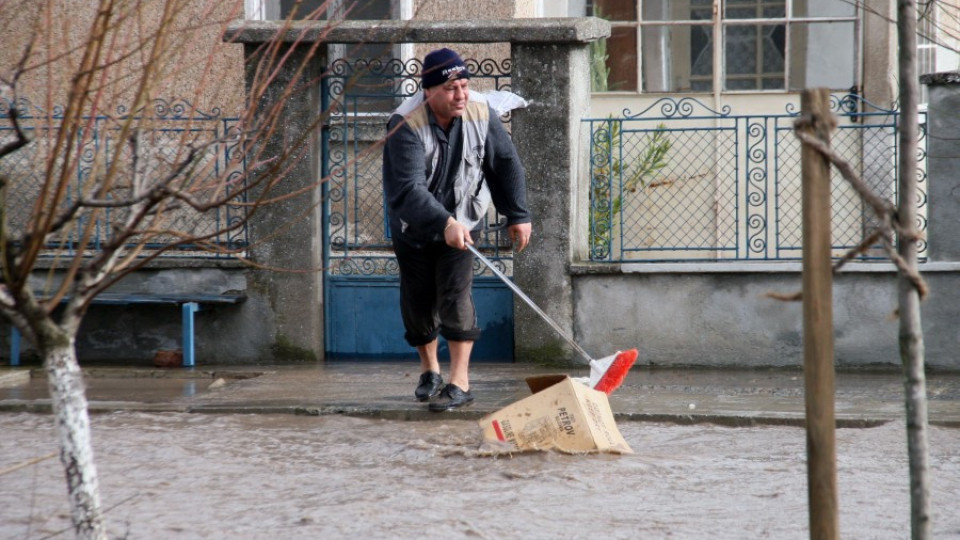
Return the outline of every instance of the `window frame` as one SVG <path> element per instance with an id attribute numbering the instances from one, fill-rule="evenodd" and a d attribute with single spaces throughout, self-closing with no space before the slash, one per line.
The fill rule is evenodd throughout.
<path id="1" fill-rule="evenodd" d="M 636 46 L 635 89 L 627 90 L 602 90 L 594 92 L 602 94 L 664 94 L 681 92 L 676 90 L 650 91 L 644 89 L 644 54 L 643 29 L 651 27 L 710 27 L 714 37 L 712 45 L 711 91 L 682 91 L 683 93 L 710 94 L 734 94 L 757 93 L 782 94 L 795 93 L 790 87 L 792 32 L 798 24 L 853 23 L 854 31 L 853 72 L 851 76 L 854 88 L 859 88 L 862 80 L 862 52 L 863 4 L 855 3 L 853 15 L 809 16 L 793 16 L 795 0 L 784 0 L 784 17 L 746 18 L 725 18 L 724 13 L 728 0 L 711 0 L 712 17 L 710 21 L 693 19 L 659 20 L 647 20 L 643 18 L 645 0 L 634 0 L 637 20 L 623 21 L 608 20 L 612 28 L 633 28 Z M 726 28 L 738 26 L 762 27 L 766 25 L 785 25 L 784 84 L 783 89 L 761 89 L 732 90 L 723 88 L 727 80 L 726 67 Z M 595 8 L 595 2 L 589 2 L 586 7 L 592 13 Z M 763 73 L 756 73 L 754 78 L 762 78 Z M 721 36 L 719 42 L 715 36 Z"/>

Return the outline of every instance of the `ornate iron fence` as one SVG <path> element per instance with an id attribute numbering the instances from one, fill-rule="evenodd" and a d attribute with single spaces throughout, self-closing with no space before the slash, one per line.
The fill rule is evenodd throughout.
<path id="1" fill-rule="evenodd" d="M 389 115 L 403 100 L 419 91 L 422 62 L 417 59 L 405 61 L 394 59 L 388 61 L 346 60 L 333 61 L 325 74 L 322 95 L 322 108 L 328 116 L 323 131 L 323 208 L 324 266 L 330 274 L 348 276 L 381 276 L 396 277 L 398 271 L 393 253 L 382 185 L 382 144 Z M 465 59 L 471 74 L 471 91 L 509 90 L 510 61 Z M 502 269 L 509 272 L 510 253 L 506 249 L 510 242 L 493 226 L 483 234 L 480 246 L 489 250 Z M 485 268 L 478 263 L 474 265 L 477 274 L 485 273 Z M 496 223 L 497 217 L 492 211 L 487 222 Z"/>
<path id="2" fill-rule="evenodd" d="M 789 106 L 783 115 L 742 116 L 731 114 L 730 107 L 717 111 L 692 98 L 662 98 L 636 115 L 625 109 L 621 118 L 585 119 L 590 137 L 590 260 L 607 262 L 668 261 L 792 260 L 801 258 L 801 178 L 800 143 L 793 133 L 793 122 L 800 113 Z M 897 194 L 897 111 L 880 109 L 855 95 L 832 97 L 832 107 L 840 122 L 831 139 L 832 148 L 856 166 L 865 182 L 881 195 L 895 201 Z M 860 243 L 876 223 L 871 212 L 836 171 L 832 171 L 832 232 L 835 257 Z M 921 230 L 925 229 L 926 191 L 926 139 L 921 129 L 919 164 Z M 866 252 L 859 260 L 879 259 L 880 253 Z"/>
<path id="3" fill-rule="evenodd" d="M 219 108 L 209 112 L 197 110 L 187 100 L 158 100 L 149 108 L 130 113 L 121 107 L 112 115 L 88 116 L 84 118 L 85 127 L 74 142 L 76 161 L 66 202 L 70 205 L 80 193 L 87 193 L 100 179 L 103 172 L 111 168 L 119 170 L 116 194 L 127 188 L 135 166 L 147 168 L 139 172 L 149 178 L 162 178 L 184 159 L 189 148 L 204 148 L 199 157 L 193 160 L 189 175 L 181 178 L 196 190 L 201 186 L 213 186 L 228 195 L 240 189 L 245 175 L 245 162 L 239 151 L 238 118 L 222 117 Z M 0 174 L 5 180 L 4 206 L 8 226 L 13 230 L 25 230 L 45 181 L 45 165 L 49 159 L 63 159 L 50 154 L 64 118 L 64 109 L 58 106 L 48 112 L 23 99 L 15 103 L 0 100 L 0 141 L 12 139 L 11 112 L 15 106 L 21 126 L 32 139 L 28 145 L 0 161 Z M 243 204 L 235 204 L 198 212 L 185 205 L 164 211 L 165 229 L 199 238 L 220 248 L 200 250 L 195 244 L 179 244 L 174 251 L 168 248 L 181 240 L 172 234 L 157 234 L 138 242 L 144 257 L 166 248 L 160 256 L 222 257 L 228 251 L 242 250 L 249 244 Z M 110 223 L 121 217 L 124 209 L 104 209 L 91 217 L 82 213 L 78 216 L 76 226 L 49 242 L 47 256 L 71 252 L 81 245 L 79 236 L 90 218 L 94 220 L 94 236 L 82 248 L 95 251 L 112 235 Z M 128 145 L 118 140 L 122 124 L 132 120 L 140 129 L 141 148 L 135 160 Z"/>

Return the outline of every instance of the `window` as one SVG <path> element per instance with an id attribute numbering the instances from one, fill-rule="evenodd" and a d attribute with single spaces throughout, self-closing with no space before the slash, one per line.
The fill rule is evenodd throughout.
<path id="1" fill-rule="evenodd" d="M 599 55 L 606 66 L 607 80 L 594 89 L 602 91 L 687 92 L 792 91 L 815 86 L 846 90 L 856 84 L 859 22 L 857 3 L 846 0 L 590 0 L 586 7 L 587 13 L 610 20 L 612 26 L 611 37 L 594 49 L 595 61 Z"/>
<path id="2" fill-rule="evenodd" d="M 409 10 L 411 0 L 245 0 L 246 19 L 255 20 L 280 20 L 285 19 L 293 15 L 295 19 L 307 19 L 332 20 L 336 19 L 357 20 L 371 20 L 395 18 L 401 10 Z"/>
<path id="3" fill-rule="evenodd" d="M 410 0 L 246 0 L 247 18 L 266 20 L 304 19 L 317 20 L 388 20 L 400 17 Z M 329 52 L 332 58 L 356 58 L 386 60 L 394 56 L 395 51 L 388 45 L 380 44 L 357 44 L 346 47 L 339 45 L 332 45 Z"/>
<path id="4" fill-rule="evenodd" d="M 960 70 L 960 31 L 960 2 L 944 2 L 936 0 L 924 0 L 917 3 L 918 15 L 917 29 L 918 63 L 918 74 L 922 75 L 932 73 Z M 927 85 L 921 85 L 922 96 L 921 103 L 927 102 Z"/>
<path id="5" fill-rule="evenodd" d="M 347 101 L 341 105 L 354 113 L 375 113 L 392 110 L 398 103 L 395 72 L 401 69 L 397 63 L 413 56 L 412 44 L 356 43 L 328 43 L 326 49 L 331 73 L 344 82 L 330 85 L 332 99 Z M 325 21 L 348 20 L 376 20 L 409 19 L 412 15 L 413 0 L 245 0 L 247 18 L 265 20 L 314 20 Z"/>

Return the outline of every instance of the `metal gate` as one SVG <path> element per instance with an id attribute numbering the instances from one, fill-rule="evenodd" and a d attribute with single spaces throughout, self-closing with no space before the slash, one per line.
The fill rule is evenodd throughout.
<path id="1" fill-rule="evenodd" d="M 418 60 L 337 60 L 330 65 L 322 86 L 322 110 L 327 112 L 322 133 L 322 186 L 325 348 L 326 357 L 334 359 L 389 359 L 416 358 L 416 351 L 405 342 L 399 307 L 398 267 L 393 255 L 381 179 L 382 142 L 389 113 L 405 98 L 418 92 L 422 63 Z M 475 261 L 474 298 L 483 335 L 475 345 L 472 359 L 482 361 L 513 361 L 513 300 L 511 290 Z M 471 91 L 508 89 L 510 61 L 468 60 L 472 74 Z M 510 276 L 512 268 L 508 240 L 496 230 L 483 233 L 480 246 Z M 440 346 L 441 359 L 447 357 L 447 346 L 441 337 Z M 495 224 L 497 216 L 491 212 L 487 221 Z"/>

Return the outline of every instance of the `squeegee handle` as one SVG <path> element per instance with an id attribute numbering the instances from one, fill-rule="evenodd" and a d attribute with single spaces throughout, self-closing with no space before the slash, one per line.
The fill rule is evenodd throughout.
<path id="1" fill-rule="evenodd" d="M 514 283 L 504 274 L 488 259 L 473 246 L 467 243 L 467 248 L 515 293 L 519 297 L 523 300 L 536 312 L 568 343 L 583 357 L 589 361 L 593 362 L 592 357 L 588 354 L 569 336 L 565 333 L 563 329 L 538 306 Z"/>

